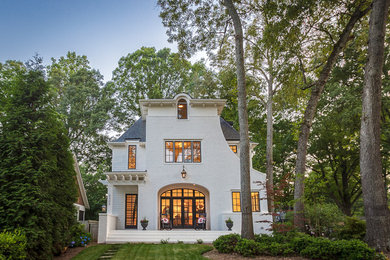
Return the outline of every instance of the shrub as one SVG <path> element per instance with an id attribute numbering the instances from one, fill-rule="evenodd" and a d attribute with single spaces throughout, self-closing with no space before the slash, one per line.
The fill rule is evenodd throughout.
<path id="1" fill-rule="evenodd" d="M 329 239 L 321 238 L 317 238 L 310 240 L 305 240 L 308 242 L 304 248 L 299 252 L 301 256 L 308 257 L 306 258 L 321 259 L 335 259 L 334 256 L 335 250 L 331 247 L 333 247 L 333 243 Z"/>
<path id="2" fill-rule="evenodd" d="M 363 240 L 364 237 L 366 232 L 366 226 L 365 221 L 359 219 L 355 217 L 347 217 L 346 216 L 344 225 L 341 225 L 335 228 L 334 237 L 338 239 L 358 239 Z"/>
<path id="3" fill-rule="evenodd" d="M 343 215 L 339 209 L 335 204 L 327 203 L 320 203 L 313 205 L 305 205 L 305 217 L 307 218 L 307 222 L 311 233 L 316 236 L 325 236 L 329 237 L 332 231 L 337 225 L 339 223 L 343 221 Z"/>
<path id="4" fill-rule="evenodd" d="M 244 256 L 244 257 L 248 257 L 258 255 L 260 252 L 259 247 L 259 243 L 257 243 L 253 240 L 243 239 L 239 239 L 234 249 L 234 251 Z M 266 248 L 262 247 L 261 250 L 263 250 Z"/>
<path id="5" fill-rule="evenodd" d="M 362 241 L 355 239 L 351 239 L 353 240 L 340 240 L 332 241 L 336 250 L 337 255 L 335 254 L 339 260 L 340 259 L 349 259 L 353 260 L 364 259 L 376 259 L 376 253 L 374 249 L 370 248 L 367 244 Z"/>
<path id="6" fill-rule="evenodd" d="M 85 246 L 91 241 L 91 234 L 85 231 L 84 226 L 85 225 L 80 224 L 76 224 L 72 226 L 71 230 L 71 234 L 72 238 L 71 237 L 70 247 L 74 247 Z"/>
<path id="7" fill-rule="evenodd" d="M 7 259 L 11 260 L 16 259 L 25 259 L 26 257 L 26 247 L 27 239 L 25 235 L 19 230 L 15 230 L 17 231 L 9 232 L 3 231 L 0 235 L 0 259 Z"/>
<path id="8" fill-rule="evenodd" d="M 275 241 L 274 237 L 271 236 L 266 234 L 259 234 L 261 235 L 256 234 L 254 238 L 255 241 L 259 243 L 263 243 L 266 244 L 271 243 Z"/>
<path id="9" fill-rule="evenodd" d="M 203 240 L 201 239 L 197 239 L 197 243 L 199 244 L 203 244 Z"/>
<path id="10" fill-rule="evenodd" d="M 311 244 L 313 243 L 313 242 L 316 238 L 310 236 L 305 234 L 301 234 L 294 237 L 292 238 L 290 242 L 291 246 L 295 252 L 299 254 L 300 252 Z"/>
<path id="11" fill-rule="evenodd" d="M 236 234 L 228 234 L 230 235 L 225 235 L 221 236 L 218 238 L 213 242 L 213 246 L 221 253 L 230 253 L 234 252 L 236 245 L 240 239 L 240 235 Z"/>
<path id="12" fill-rule="evenodd" d="M 169 240 L 169 238 L 167 239 L 161 239 L 160 242 L 162 244 L 168 244 Z"/>

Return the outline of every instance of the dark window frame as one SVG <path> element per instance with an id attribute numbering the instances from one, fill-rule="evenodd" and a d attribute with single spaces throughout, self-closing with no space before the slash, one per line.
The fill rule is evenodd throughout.
<path id="1" fill-rule="evenodd" d="M 203 214 L 205 215 L 207 214 L 206 203 L 206 195 L 202 192 L 198 190 L 189 188 L 174 188 L 161 193 L 160 198 L 160 216 L 163 217 L 163 213 L 162 200 L 169 200 L 169 209 L 168 214 L 166 211 L 165 217 L 169 218 L 173 229 L 180 228 L 178 229 L 185 228 L 183 229 L 191 228 L 195 228 L 197 221 L 197 215 Z M 184 219 L 185 219 L 184 200 L 192 200 L 192 225 L 186 225 Z M 181 200 L 181 211 L 180 224 L 176 225 L 173 225 L 173 216 L 174 200 Z M 196 200 L 202 200 L 204 207 L 203 212 L 197 214 L 196 207 Z M 188 190 L 192 193 L 186 196 L 184 190 Z M 175 190 L 181 190 L 177 193 L 172 192 Z M 196 192 L 198 192 L 200 196 L 196 196 Z M 180 195 L 173 195 L 178 194 Z"/>
<path id="2" fill-rule="evenodd" d="M 241 212 L 241 192 L 239 191 L 234 191 L 230 192 L 232 193 L 231 197 L 232 199 L 232 212 Z M 260 195 L 259 191 L 251 191 L 251 202 L 252 212 L 260 212 Z M 240 209 L 239 211 L 235 211 L 234 208 L 234 204 L 233 193 L 238 193 L 239 195 L 239 200 L 238 200 L 240 204 L 239 205 Z M 253 193 L 257 193 L 257 197 L 255 199 L 255 204 L 253 203 L 253 199 L 252 194 L 255 194 Z"/>
<path id="3" fill-rule="evenodd" d="M 138 215 L 138 194 L 126 193 L 125 196 L 125 228 L 128 229 L 137 229 Z M 127 205 L 128 195 L 132 195 L 135 196 L 134 209 L 133 209 L 135 213 L 135 225 L 126 225 L 127 217 L 128 219 L 128 214 Z"/>
<path id="4" fill-rule="evenodd" d="M 178 100 L 177 105 L 177 119 L 188 119 L 188 104 L 186 100 L 182 98 L 183 99 Z M 181 109 L 180 105 L 184 105 L 183 106 Z"/>
<path id="5" fill-rule="evenodd" d="M 137 145 L 129 145 L 128 148 L 128 169 L 136 169 L 136 163 L 137 159 L 136 161 L 137 149 Z M 133 158 L 134 156 L 134 168 L 130 168 L 130 149 L 133 148 L 134 148 L 133 153 L 134 153 Z"/>
<path id="6" fill-rule="evenodd" d="M 165 151 L 164 158 L 165 163 L 200 163 L 202 162 L 201 143 L 201 141 L 197 140 L 165 140 L 164 143 L 164 147 Z M 191 160 L 189 161 L 187 160 L 186 162 L 185 158 L 185 154 L 184 143 L 186 142 L 190 142 L 191 144 Z M 182 148 L 181 154 L 182 160 L 181 162 L 177 162 L 176 159 L 175 143 L 179 143 L 181 142 L 182 143 L 181 150 Z M 194 148 L 194 144 L 195 142 L 199 143 L 199 162 L 194 162 L 194 153 L 195 149 Z M 167 161 L 168 156 L 167 153 L 167 143 L 172 143 L 172 155 L 173 153 L 172 161 Z"/>

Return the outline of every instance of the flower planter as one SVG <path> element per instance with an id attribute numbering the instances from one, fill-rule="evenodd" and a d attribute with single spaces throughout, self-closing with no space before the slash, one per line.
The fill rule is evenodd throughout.
<path id="1" fill-rule="evenodd" d="M 144 231 L 145 230 L 146 230 L 147 225 L 148 227 L 148 222 L 145 222 L 141 221 L 141 225 Z"/>
<path id="2" fill-rule="evenodd" d="M 226 222 L 226 226 L 228 227 L 228 231 L 232 231 L 232 229 L 231 229 L 233 226 L 233 222 Z"/>

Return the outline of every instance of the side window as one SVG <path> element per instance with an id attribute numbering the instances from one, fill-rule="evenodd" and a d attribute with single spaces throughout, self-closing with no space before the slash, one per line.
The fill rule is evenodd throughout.
<path id="1" fill-rule="evenodd" d="M 136 169 L 136 145 L 129 145 L 128 156 L 128 168 L 131 169 Z"/>
<path id="2" fill-rule="evenodd" d="M 240 192 L 232 192 L 232 198 L 233 208 L 233 212 L 239 212 L 241 211 L 240 200 Z"/>
<path id="3" fill-rule="evenodd" d="M 187 116 L 187 103 L 185 99 L 181 99 L 178 101 L 177 108 L 177 115 L 178 119 L 185 119 L 189 118 Z"/>
<path id="4" fill-rule="evenodd" d="M 230 149 L 235 153 L 237 153 L 237 145 L 229 145 Z"/>
<path id="5" fill-rule="evenodd" d="M 232 192 L 232 200 L 233 212 L 239 212 L 241 211 L 240 196 L 240 192 Z M 251 192 L 251 198 L 252 212 L 260 212 L 259 196 L 259 192 Z"/>

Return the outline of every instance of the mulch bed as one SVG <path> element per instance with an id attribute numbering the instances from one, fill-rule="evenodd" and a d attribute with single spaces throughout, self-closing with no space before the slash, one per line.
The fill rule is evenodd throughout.
<path id="1" fill-rule="evenodd" d="M 259 256 L 251 258 L 241 256 L 235 253 L 229 254 L 225 254 L 219 253 L 216 249 L 212 249 L 214 250 L 207 252 L 202 255 L 213 260 L 246 260 L 250 259 L 261 260 L 307 260 L 307 258 L 299 257 L 300 256 L 294 257 L 286 257 L 280 256 L 282 257 L 264 256 Z"/>
<path id="2" fill-rule="evenodd" d="M 76 256 L 79 253 L 83 250 L 88 247 L 93 246 L 97 244 L 96 242 L 92 242 L 85 247 L 81 247 L 69 248 L 64 253 L 59 256 L 55 256 L 54 259 L 55 260 L 69 260 Z"/>

